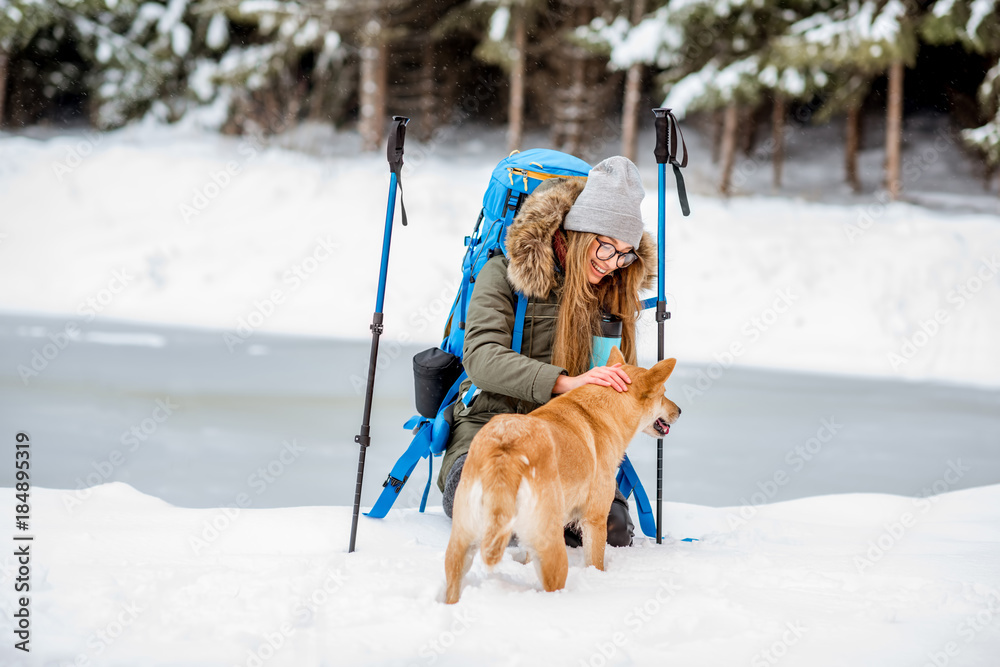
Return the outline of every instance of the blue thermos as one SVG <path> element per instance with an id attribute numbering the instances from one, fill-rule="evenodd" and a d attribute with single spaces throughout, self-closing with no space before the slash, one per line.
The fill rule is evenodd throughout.
<path id="1" fill-rule="evenodd" d="M 600 324 L 600 335 L 593 336 L 591 367 L 606 366 L 612 348 L 618 346 L 621 350 L 622 330 L 622 322 L 620 318 L 610 313 L 602 313 Z"/>

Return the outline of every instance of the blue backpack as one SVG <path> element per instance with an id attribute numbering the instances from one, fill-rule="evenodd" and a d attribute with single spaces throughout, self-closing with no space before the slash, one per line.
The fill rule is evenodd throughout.
<path id="1" fill-rule="evenodd" d="M 463 261 L 463 279 L 448 318 L 443 341 L 439 347 L 422 352 L 415 357 L 418 413 L 404 424 L 415 434 L 409 446 L 393 467 L 374 506 L 366 515 L 375 518 L 385 518 L 420 458 L 428 458 L 428 480 L 421 499 L 420 512 L 424 512 L 433 477 L 433 457 L 443 454 L 449 440 L 454 405 L 457 400 L 471 401 L 477 390 L 474 384 L 460 400 L 458 395 L 460 386 L 467 376 L 461 365 L 467 311 L 477 275 L 488 260 L 501 251 L 506 257 L 506 233 L 524 201 L 542 181 L 553 178 L 587 178 L 592 167 L 581 159 L 555 150 L 533 149 L 522 152 L 516 152 L 500 162 L 493 171 L 483 199 L 483 206 L 472 234 L 465 238 L 466 251 Z M 617 475 L 618 487 L 625 496 L 634 495 L 643 534 L 655 538 L 656 530 L 651 505 L 631 463 L 626 455 Z M 511 348 L 520 353 L 527 298 L 518 292 Z M 655 298 L 643 301 L 643 308 L 655 307 Z M 421 369 L 431 369 L 428 377 L 422 377 Z"/>

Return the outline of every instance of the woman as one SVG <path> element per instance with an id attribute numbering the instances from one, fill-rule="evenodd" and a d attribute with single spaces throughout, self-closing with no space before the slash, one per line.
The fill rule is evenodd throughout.
<path id="1" fill-rule="evenodd" d="M 639 290 L 650 288 L 654 277 L 655 245 L 644 230 L 639 206 L 645 194 L 637 167 L 625 157 L 612 157 L 594 166 L 587 179 L 554 179 L 543 182 L 523 204 L 507 233 L 507 257 L 496 255 L 480 271 L 468 308 L 463 364 L 469 377 L 460 389 L 463 397 L 473 382 L 482 391 L 469 402 L 458 401 L 454 409 L 454 425 L 439 479 L 445 512 L 451 517 L 452 502 L 471 441 L 478 431 L 493 415 L 504 413 L 526 414 L 556 395 L 591 382 L 626 392 L 630 379 L 620 366 L 590 368 L 593 336 L 597 332 L 602 313 L 611 313 L 623 320 L 621 352 L 631 365 L 636 361 L 635 324 L 640 308 Z M 608 544 L 625 547 L 632 543 L 633 528 L 625 498 L 618 494 L 609 511 Z M 518 290 L 528 298 L 520 355 L 510 348 Z M 566 544 L 579 545 L 579 534 L 567 528 Z"/>

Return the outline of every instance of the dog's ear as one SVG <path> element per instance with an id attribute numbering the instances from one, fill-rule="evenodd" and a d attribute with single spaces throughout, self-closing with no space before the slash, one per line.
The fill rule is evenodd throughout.
<path id="1" fill-rule="evenodd" d="M 658 393 L 663 391 L 663 386 L 674 370 L 676 363 L 676 358 L 671 358 L 659 362 L 648 370 L 643 377 L 643 381 L 649 389 L 657 391 Z"/>
<path id="2" fill-rule="evenodd" d="M 606 363 L 607 366 L 612 366 L 617 363 L 625 364 L 625 360 L 618 346 L 614 346 L 611 350 L 608 359 Z"/>

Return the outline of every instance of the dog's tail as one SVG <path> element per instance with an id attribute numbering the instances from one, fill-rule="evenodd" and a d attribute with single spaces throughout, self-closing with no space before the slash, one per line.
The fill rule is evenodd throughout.
<path id="1" fill-rule="evenodd" d="M 507 443 L 501 443 L 491 451 L 490 456 L 493 460 L 484 467 L 483 490 L 484 529 L 481 544 L 481 555 L 484 562 L 489 568 L 499 563 L 510 540 L 518 507 L 518 496 L 530 464 L 529 459 L 523 454 L 516 451 Z M 525 493 L 530 493 L 530 488 L 525 484 Z"/>

